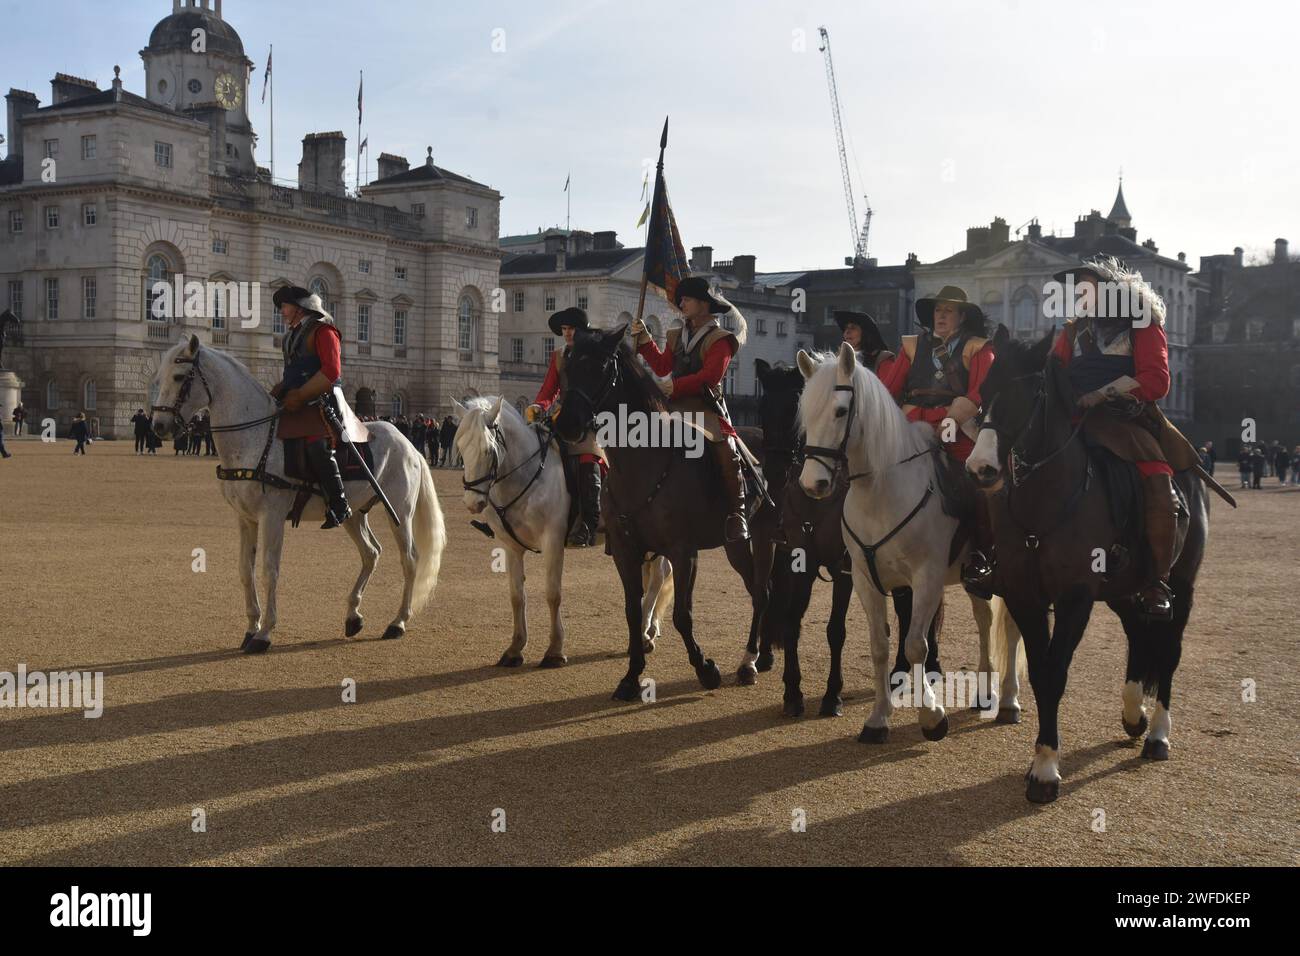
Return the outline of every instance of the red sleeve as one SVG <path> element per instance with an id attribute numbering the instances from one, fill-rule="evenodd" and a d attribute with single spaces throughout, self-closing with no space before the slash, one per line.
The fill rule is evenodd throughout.
<path id="1" fill-rule="evenodd" d="M 982 403 L 980 392 L 982 385 L 995 358 L 995 354 L 991 344 L 987 343 L 972 357 L 968 379 L 968 390 L 965 396 L 978 408 Z"/>
<path id="2" fill-rule="evenodd" d="M 708 388 L 716 386 L 721 382 L 733 355 L 733 344 L 735 340 L 729 337 L 716 341 L 705 354 L 701 371 L 685 376 L 674 378 L 673 397 L 682 397 L 700 394 Z"/>
<path id="3" fill-rule="evenodd" d="M 900 351 L 896 358 L 880 371 L 879 376 L 893 398 L 899 400 L 910 371 L 911 361 L 905 351 Z"/>
<path id="4" fill-rule="evenodd" d="M 1140 387 L 1129 393 L 1142 401 L 1153 402 L 1166 397 L 1170 386 L 1170 376 L 1166 336 L 1162 326 L 1153 322 L 1145 328 L 1134 328 L 1131 335 L 1135 368 L 1134 378 L 1138 381 Z"/>
<path id="5" fill-rule="evenodd" d="M 552 403 L 559 397 L 560 385 L 556 362 L 557 353 L 552 352 L 548 371 L 544 381 L 536 396 L 534 403 L 548 410 Z"/>
<path id="6" fill-rule="evenodd" d="M 321 371 L 331 383 L 335 381 L 341 376 L 341 346 L 340 333 L 336 327 L 323 324 L 318 326 L 314 338 L 314 343 L 317 355 L 321 362 Z"/>
<path id="7" fill-rule="evenodd" d="M 1052 354 L 1056 356 L 1062 365 L 1065 366 L 1069 364 L 1072 357 L 1072 350 L 1068 335 L 1064 329 L 1057 336 L 1052 347 Z"/>
<path id="8" fill-rule="evenodd" d="M 882 356 L 878 361 L 874 371 L 878 378 L 883 382 L 888 382 L 889 380 L 892 368 L 897 362 L 897 357 Z"/>
<path id="9" fill-rule="evenodd" d="M 671 373 L 673 368 L 673 361 L 671 352 L 661 352 L 656 343 L 652 339 L 638 348 L 639 354 L 644 358 L 649 366 L 658 376 L 662 377 Z"/>

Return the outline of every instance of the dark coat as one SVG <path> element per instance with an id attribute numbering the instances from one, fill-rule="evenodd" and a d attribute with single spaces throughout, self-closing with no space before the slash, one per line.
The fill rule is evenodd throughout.
<path id="1" fill-rule="evenodd" d="M 71 438 L 77 441 L 85 441 L 89 436 L 89 430 L 86 421 L 77 421 L 72 424 L 70 431 Z"/>
<path id="2" fill-rule="evenodd" d="M 151 427 L 151 418 L 143 413 L 138 413 L 130 419 L 134 426 L 134 433 L 136 437 L 142 437 L 150 431 Z"/>

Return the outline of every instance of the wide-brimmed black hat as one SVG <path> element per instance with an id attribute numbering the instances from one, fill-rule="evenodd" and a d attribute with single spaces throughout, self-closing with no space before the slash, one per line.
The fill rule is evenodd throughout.
<path id="1" fill-rule="evenodd" d="M 1078 266 L 1071 267 L 1054 274 L 1053 279 L 1059 283 L 1065 283 L 1070 276 L 1074 276 L 1076 284 L 1080 276 L 1089 276 L 1099 282 L 1107 281 L 1109 277 L 1105 275 L 1092 265 L 1084 262 Z"/>
<path id="2" fill-rule="evenodd" d="M 885 348 L 885 342 L 873 317 L 867 313 L 848 310 L 835 310 L 833 314 L 834 320 L 842 332 L 849 323 L 858 326 L 862 332 L 860 351 L 872 354 Z"/>
<path id="3" fill-rule="evenodd" d="M 327 318 L 329 314 L 325 309 L 320 296 L 301 287 L 291 286 L 278 288 L 273 295 L 273 304 L 277 309 L 287 302 L 298 306 L 308 313 Z"/>
<path id="4" fill-rule="evenodd" d="M 570 307 L 552 314 L 548 320 L 548 325 L 555 336 L 562 336 L 561 326 L 571 326 L 576 330 L 587 329 L 589 325 L 588 317 L 584 310 L 574 307 Z"/>
<path id="5" fill-rule="evenodd" d="M 944 286 L 938 293 L 926 298 L 918 299 L 915 304 L 915 311 L 918 322 L 921 326 L 932 331 L 934 326 L 933 315 L 936 304 L 940 302 L 956 303 L 963 315 L 961 326 L 974 334 L 987 336 L 988 319 L 975 303 L 969 301 L 964 290 L 955 286 Z"/>
<path id="6" fill-rule="evenodd" d="M 679 310 L 682 297 L 689 297 L 709 303 L 709 312 L 717 314 L 729 311 L 730 307 L 719 300 L 712 295 L 708 281 L 703 276 L 689 276 L 679 281 L 674 294 L 674 304 Z"/>

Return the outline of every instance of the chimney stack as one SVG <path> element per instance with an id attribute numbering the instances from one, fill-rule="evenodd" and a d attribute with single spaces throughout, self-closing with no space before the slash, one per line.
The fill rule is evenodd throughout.
<path id="1" fill-rule="evenodd" d="M 733 267 L 732 274 L 741 284 L 752 285 L 754 281 L 756 266 L 756 257 L 752 255 L 736 255 L 733 259 Z"/>
<path id="2" fill-rule="evenodd" d="M 1289 262 L 1288 247 L 1288 240 L 1284 238 L 1277 238 L 1275 241 L 1275 248 L 1274 263 L 1280 265 L 1284 265 Z"/>
<path id="3" fill-rule="evenodd" d="M 299 166 L 299 188 L 308 192 L 317 192 L 337 196 L 345 196 L 344 167 L 346 152 L 346 138 L 342 132 L 308 133 L 303 140 L 303 154 Z"/>
<path id="4" fill-rule="evenodd" d="M 593 234 L 593 248 L 599 251 L 616 250 L 618 247 L 616 236 L 616 231 L 600 231 Z"/>
<path id="5" fill-rule="evenodd" d="M 382 152 L 377 162 L 377 176 L 380 180 L 409 171 L 410 165 L 408 160 L 403 157 Z"/>
<path id="6" fill-rule="evenodd" d="M 1241 268 L 1243 265 L 1243 259 L 1244 251 L 1242 247 L 1239 246 L 1234 248 L 1233 252 L 1235 260 L 1235 264 L 1237 268 Z"/>
<path id="7" fill-rule="evenodd" d="M 23 151 L 21 125 L 21 118 L 39 108 L 40 100 L 31 92 L 11 88 L 6 97 L 7 109 L 7 135 L 8 153 L 10 157 L 21 156 Z"/>
<path id="8" fill-rule="evenodd" d="M 51 82 L 53 106 L 67 101 L 99 92 L 98 84 L 93 81 L 58 72 Z"/>
<path id="9" fill-rule="evenodd" d="M 1032 241 L 1041 241 L 1042 235 L 1041 226 L 1036 219 L 1028 226 L 1028 238 Z"/>
<path id="10" fill-rule="evenodd" d="M 690 263 L 692 271 L 697 272 L 708 272 L 712 271 L 712 257 L 713 249 L 709 246 L 692 247 Z"/>

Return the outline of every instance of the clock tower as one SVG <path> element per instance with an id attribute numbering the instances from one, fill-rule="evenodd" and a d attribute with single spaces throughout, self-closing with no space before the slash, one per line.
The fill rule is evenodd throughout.
<path id="1" fill-rule="evenodd" d="M 151 102 L 207 122 L 213 129 L 212 170 L 218 174 L 253 177 L 256 173 L 254 154 L 255 135 L 247 114 L 247 86 L 253 63 L 246 57 L 239 34 L 222 18 L 222 0 L 172 0 L 173 12 L 154 27 L 147 47 L 140 54 L 145 64 L 147 97 Z"/>

